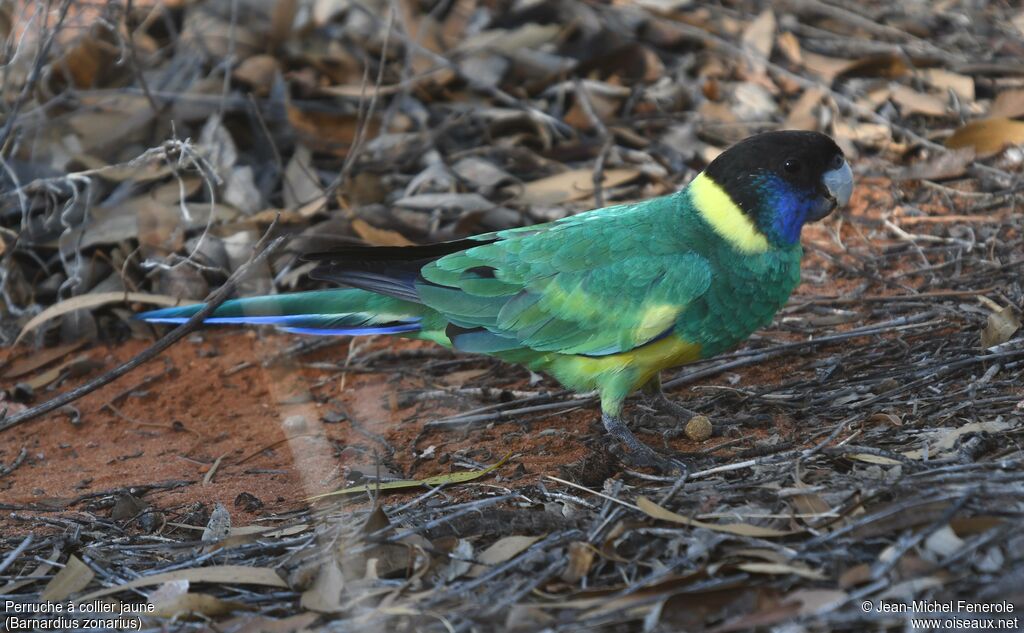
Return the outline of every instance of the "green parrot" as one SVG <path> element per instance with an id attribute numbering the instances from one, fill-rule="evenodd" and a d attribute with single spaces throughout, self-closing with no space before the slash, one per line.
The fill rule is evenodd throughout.
<path id="1" fill-rule="evenodd" d="M 463 352 L 486 354 L 551 375 L 572 391 L 599 391 L 604 428 L 625 447 L 624 460 L 640 466 L 664 466 L 667 461 L 635 437 L 622 420 L 623 401 L 639 388 L 663 401 L 658 372 L 729 351 L 771 320 L 799 283 L 802 249 L 799 239 L 804 223 L 819 220 L 849 200 L 853 185 L 852 172 L 839 147 L 826 135 L 801 130 L 757 134 L 731 146 L 680 192 L 646 201 L 606 207 L 543 224 L 488 233 L 445 243 L 405 247 L 354 247 L 306 256 L 320 263 L 310 276 L 348 287 L 226 301 L 204 322 L 212 324 L 267 324 L 292 333 L 344 336 L 390 334 L 433 342 Z M 152 323 L 182 323 L 202 307 L 193 305 L 145 312 L 137 317 Z"/>

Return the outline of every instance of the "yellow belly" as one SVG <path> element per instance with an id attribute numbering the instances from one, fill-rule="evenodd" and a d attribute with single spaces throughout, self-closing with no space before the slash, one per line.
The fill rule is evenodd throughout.
<path id="1" fill-rule="evenodd" d="M 661 370 L 690 363 L 700 358 L 701 348 L 699 344 L 687 342 L 672 334 L 663 339 L 624 353 L 598 357 L 559 355 L 547 359 L 546 367 L 537 367 L 551 374 L 569 388 L 579 391 L 598 389 L 601 395 L 603 408 L 606 412 L 615 413 L 619 410 L 622 400 L 656 375 Z"/>
<path id="2" fill-rule="evenodd" d="M 582 373 L 597 375 L 608 373 L 616 373 L 628 370 L 637 372 L 635 388 L 646 382 L 661 370 L 690 363 L 700 358 L 701 345 L 682 340 L 673 334 L 658 341 L 624 353 L 600 357 L 574 357 L 575 363 Z"/>

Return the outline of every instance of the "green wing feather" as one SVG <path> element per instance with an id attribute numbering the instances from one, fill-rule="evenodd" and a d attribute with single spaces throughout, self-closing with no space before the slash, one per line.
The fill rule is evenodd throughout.
<path id="1" fill-rule="evenodd" d="M 678 228 L 678 197 L 672 196 L 636 205 L 623 205 L 537 227 L 498 232 L 496 241 L 443 257 L 423 267 L 417 293 L 424 304 L 447 317 L 452 324 L 469 331 L 454 333 L 454 345 L 466 351 L 498 351 L 523 347 L 567 354 L 604 355 L 624 352 L 658 338 L 671 329 L 688 304 L 705 293 L 711 282 L 711 265 L 705 258 L 685 248 L 684 241 L 671 231 Z"/>

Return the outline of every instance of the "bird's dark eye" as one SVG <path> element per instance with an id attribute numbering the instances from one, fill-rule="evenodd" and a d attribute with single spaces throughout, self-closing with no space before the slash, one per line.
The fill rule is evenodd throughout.
<path id="1" fill-rule="evenodd" d="M 796 174 L 802 169 L 802 165 L 800 161 L 796 159 L 787 159 L 783 166 L 785 171 L 790 174 Z"/>
<path id="2" fill-rule="evenodd" d="M 844 160 L 842 155 L 836 154 L 832 159 L 830 163 L 830 169 L 834 170 L 842 167 Z"/>

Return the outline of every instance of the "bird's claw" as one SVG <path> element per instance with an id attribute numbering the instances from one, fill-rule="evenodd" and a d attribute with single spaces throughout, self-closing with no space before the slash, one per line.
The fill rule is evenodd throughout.
<path id="1" fill-rule="evenodd" d="M 644 404 L 658 413 L 679 421 L 686 422 L 697 414 L 693 411 L 686 408 L 674 402 L 662 393 L 658 393 L 645 399 Z"/>
<path id="2" fill-rule="evenodd" d="M 677 460 L 661 455 L 639 440 L 625 425 L 620 419 L 605 414 L 602 420 L 607 432 L 618 441 L 619 446 L 612 449 L 612 453 L 624 464 L 636 468 L 651 468 L 657 471 L 670 474 L 682 473 L 686 471 L 686 466 Z"/>
<path id="3" fill-rule="evenodd" d="M 642 404 L 648 408 L 662 415 L 684 423 L 696 415 L 696 413 L 676 403 L 665 394 L 662 388 L 660 377 L 656 376 L 641 388 Z"/>

